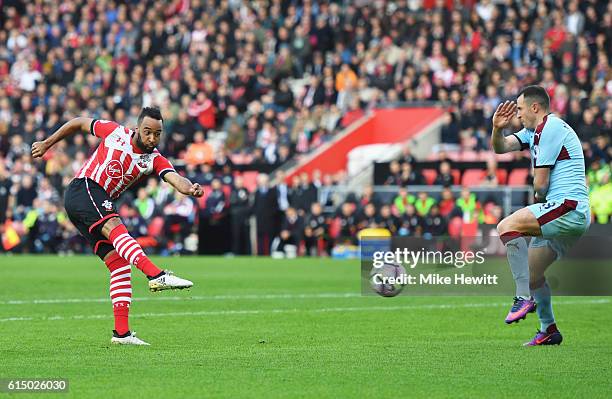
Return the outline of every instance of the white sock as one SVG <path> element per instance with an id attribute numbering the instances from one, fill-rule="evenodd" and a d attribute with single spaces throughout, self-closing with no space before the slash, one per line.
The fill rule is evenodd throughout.
<path id="1" fill-rule="evenodd" d="M 516 296 L 526 299 L 530 297 L 529 280 L 528 249 L 526 240 L 521 235 L 506 242 L 507 256 L 510 266 L 516 285 Z"/>

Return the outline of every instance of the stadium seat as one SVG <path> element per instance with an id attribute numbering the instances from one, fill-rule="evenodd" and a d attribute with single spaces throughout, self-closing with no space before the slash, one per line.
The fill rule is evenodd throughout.
<path id="1" fill-rule="evenodd" d="M 148 235 L 153 237 L 160 236 L 161 236 L 164 224 L 164 220 L 162 216 L 157 216 L 152 219 L 148 226 Z"/>
<path id="2" fill-rule="evenodd" d="M 460 244 L 462 252 L 467 252 L 471 250 L 474 243 L 476 239 L 478 232 L 478 222 L 474 222 L 470 223 L 462 223 L 461 230 L 461 244 Z"/>
<path id="3" fill-rule="evenodd" d="M 250 192 L 254 192 L 257 187 L 257 177 L 259 173 L 260 172 L 254 171 L 246 171 L 242 173 L 242 175 L 244 182 L 244 187 Z"/>
<path id="4" fill-rule="evenodd" d="M 147 236 L 139 237 L 136 240 L 141 247 L 145 248 L 150 248 L 158 246 L 158 241 L 156 237 L 161 237 L 163 234 L 164 220 L 162 216 L 157 216 L 152 219 L 148 225 Z"/>
<path id="5" fill-rule="evenodd" d="M 459 170 L 457 169 L 453 169 L 452 168 L 451 173 L 453 177 L 453 183 L 456 185 L 460 184 L 460 178 L 461 174 Z"/>
<path id="6" fill-rule="evenodd" d="M 437 171 L 434 169 L 422 169 L 422 174 L 424 178 L 427 185 L 432 185 L 434 182 L 437 176 Z"/>
<path id="7" fill-rule="evenodd" d="M 529 170 L 526 168 L 522 168 L 518 169 L 513 169 L 508 178 L 508 185 L 511 186 L 521 186 L 527 184 L 527 178 L 529 174 Z"/>
<path id="8" fill-rule="evenodd" d="M 462 185 L 467 186 L 477 186 L 482 184 L 485 178 L 487 173 L 485 170 L 477 169 L 469 169 L 465 170 L 462 176 Z M 497 180 L 499 185 L 505 185 L 507 181 L 507 171 L 503 169 L 498 169 L 496 173 Z"/>
<path id="9" fill-rule="evenodd" d="M 461 184 L 468 187 L 480 185 L 481 184 L 486 172 L 480 169 L 469 169 L 464 171 Z"/>
<path id="10" fill-rule="evenodd" d="M 498 184 L 502 185 L 506 185 L 507 181 L 508 173 L 505 169 L 498 169 L 497 172 L 497 176 Z"/>

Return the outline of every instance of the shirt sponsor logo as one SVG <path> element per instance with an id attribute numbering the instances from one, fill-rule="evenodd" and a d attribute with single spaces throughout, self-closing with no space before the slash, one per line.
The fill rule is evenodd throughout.
<path id="1" fill-rule="evenodd" d="M 123 167 L 121 163 L 117 160 L 111 160 L 107 165 L 106 170 L 106 174 L 111 178 L 122 178 L 124 173 L 123 172 Z"/>

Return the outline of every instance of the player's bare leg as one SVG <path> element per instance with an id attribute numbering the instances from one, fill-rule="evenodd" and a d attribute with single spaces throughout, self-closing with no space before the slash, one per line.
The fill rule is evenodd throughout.
<path id="1" fill-rule="evenodd" d="M 149 289 L 154 292 L 171 289 L 183 289 L 192 287 L 193 283 L 191 281 L 177 277 L 172 272 L 158 268 L 145 254 L 141 247 L 128 232 L 120 219 L 116 217 L 112 217 L 106 221 L 101 230 L 102 235 L 107 238 L 112 244 L 119 256 L 142 271 L 149 280 Z"/>
<path id="2" fill-rule="evenodd" d="M 517 322 L 525 318 L 527 314 L 535 311 L 536 304 L 530 294 L 529 282 L 528 246 L 524 236 L 539 236 L 542 234 L 538 221 L 533 213 L 526 208 L 523 208 L 505 218 L 498 224 L 497 229 L 501 239 L 507 249 L 507 256 L 516 285 L 516 292 L 513 305 L 505 320 L 507 324 Z"/>
<path id="3" fill-rule="evenodd" d="M 546 270 L 556 259 L 557 255 L 548 245 L 541 247 L 533 247 L 529 249 L 530 288 L 533 296 L 537 304 L 537 312 L 541 325 L 536 335 L 531 341 L 524 344 L 526 346 L 551 345 L 559 345 L 562 341 L 562 336 L 556 325 L 552 308 L 551 291 L 544 274 Z"/>

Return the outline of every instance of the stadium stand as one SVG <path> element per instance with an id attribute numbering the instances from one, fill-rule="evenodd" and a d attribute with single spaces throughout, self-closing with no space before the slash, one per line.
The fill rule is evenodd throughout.
<path id="1" fill-rule="evenodd" d="M 447 110 L 439 147 L 451 162 L 449 184 L 523 186 L 530 183 L 528 161 L 511 154 L 497 157 L 498 170 L 490 176 L 485 170 L 490 154 L 490 115 L 501 100 L 513 98 L 524 84 L 542 84 L 551 96 L 553 109 L 573 126 L 583 143 L 596 223 L 610 222 L 612 195 L 610 179 L 612 124 L 612 3 L 604 0 L 570 1 L 430 1 L 272 1 L 250 2 L 235 0 L 209 1 L 195 0 L 153 1 L 71 0 L 60 2 L 4 0 L 0 20 L 0 251 L 35 252 L 88 252 L 84 244 L 62 210 L 62 193 L 68 182 L 95 147 L 97 138 L 84 135 L 56 145 L 41 162 L 33 162 L 29 155 L 31 142 L 43 139 L 73 116 L 91 116 L 133 126 L 141 106 L 161 106 L 165 120 L 165 136 L 159 149 L 193 180 L 209 186 L 215 177 L 222 182 L 225 207 L 219 215 L 207 213 L 205 201 L 200 201 L 190 231 L 170 231 L 180 243 L 165 239 L 149 247 L 161 253 L 198 251 L 197 234 L 204 241 L 212 231 L 201 228 L 202 223 L 230 240 L 229 228 L 214 230 L 216 222 L 230 226 L 229 197 L 237 176 L 242 176 L 251 196 L 256 196 L 258 174 L 267 173 L 318 148 L 353 121 L 375 107 L 435 104 Z M 422 234 L 427 228 L 425 216 L 418 227 L 399 215 L 382 215 L 385 203 L 376 203 L 376 221 L 366 219 L 356 193 L 344 197 L 356 210 L 343 212 L 341 203 L 333 200 L 334 187 L 343 182 L 343 174 L 318 176 L 314 172 L 286 188 L 271 187 L 278 199 L 272 223 L 274 237 L 279 234 L 290 206 L 304 222 L 312 221 L 311 204 L 318 201 L 325 207 L 324 252 L 329 253 L 334 240 L 353 231 L 341 225 L 396 224 L 408 234 Z M 165 184 L 148 181 L 121 199 L 121 204 L 132 204 L 140 187 L 149 200 L 135 207 L 149 227 L 149 237 L 158 235 L 168 221 L 164 208 L 176 199 Z M 428 159 L 414 160 L 413 169 L 422 174 L 427 185 L 445 181 L 439 171 L 440 151 L 433 151 Z M 481 220 L 493 223 L 499 218 L 498 209 L 479 205 Z M 378 188 L 377 176 L 389 174 L 387 165 L 378 165 L 374 183 Z M 444 220 L 452 230 L 456 223 L 454 209 Z M 249 237 L 249 223 L 244 224 L 242 236 Z"/>

